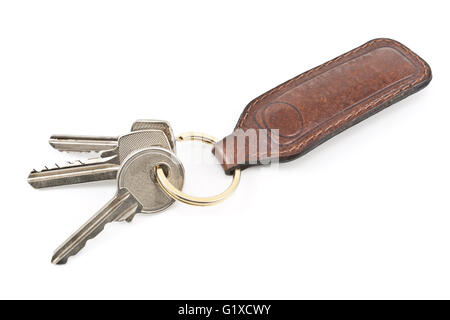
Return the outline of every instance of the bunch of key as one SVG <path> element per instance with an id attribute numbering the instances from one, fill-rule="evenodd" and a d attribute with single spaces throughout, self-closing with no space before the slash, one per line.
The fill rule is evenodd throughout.
<path id="1" fill-rule="evenodd" d="M 56 135 L 51 137 L 49 142 L 55 148 L 61 151 L 74 152 L 99 152 L 99 157 L 85 161 L 69 162 L 63 165 L 46 166 L 40 171 L 34 170 L 29 174 L 28 181 L 34 188 L 42 188 L 96 181 L 111 179 L 117 179 L 117 191 L 114 197 L 90 219 L 62 244 L 55 252 L 52 258 L 52 264 L 65 264 L 70 256 L 74 255 L 84 247 L 87 241 L 101 232 L 106 224 L 113 221 L 131 221 L 136 213 L 154 213 L 165 209 L 174 202 L 160 187 L 156 180 L 155 175 L 156 168 L 162 168 L 169 181 L 178 188 L 182 188 L 184 181 L 184 169 L 181 163 L 175 155 L 175 138 L 168 122 L 153 120 L 138 120 L 133 125 L 130 133 L 117 137 L 79 136 Z"/>

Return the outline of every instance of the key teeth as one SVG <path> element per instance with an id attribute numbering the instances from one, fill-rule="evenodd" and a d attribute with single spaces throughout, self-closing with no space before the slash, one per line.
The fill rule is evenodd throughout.
<path id="1" fill-rule="evenodd" d="M 35 173 L 44 172 L 52 170 L 62 169 L 69 168 L 77 166 L 81 166 L 86 165 L 86 163 L 80 160 L 77 160 L 73 161 L 67 161 L 64 163 L 55 163 L 51 166 L 45 165 L 39 170 L 35 169 L 32 169 L 31 173 Z"/>
<path id="2" fill-rule="evenodd" d="M 69 258 L 76 255 L 79 252 L 84 248 L 89 240 L 91 240 L 97 236 L 100 232 L 104 230 L 105 225 L 92 232 L 89 237 L 84 241 L 79 244 L 79 245 L 72 250 L 66 255 L 64 255 L 61 257 L 58 253 L 58 249 L 53 256 L 51 261 L 53 265 L 54 264 L 59 265 L 66 264 Z"/>

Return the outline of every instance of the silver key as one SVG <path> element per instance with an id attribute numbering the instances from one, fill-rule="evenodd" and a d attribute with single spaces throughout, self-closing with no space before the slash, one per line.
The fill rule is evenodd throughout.
<path id="1" fill-rule="evenodd" d="M 172 152 L 166 149 L 156 147 L 152 147 L 134 152 L 125 159 L 118 173 L 118 190 L 115 196 L 87 222 L 58 248 L 55 252 L 52 258 L 52 263 L 57 264 L 63 264 L 67 262 L 68 258 L 81 250 L 85 245 L 88 240 L 93 238 L 102 231 L 107 223 L 114 221 L 120 221 L 124 220 L 131 221 L 136 213 L 149 213 L 161 211 L 169 206 L 174 200 L 167 196 L 162 190 L 157 183 L 154 176 L 156 166 L 162 166 L 168 171 L 168 178 L 171 183 L 178 188 L 182 188 L 184 180 L 184 170 L 181 163 Z"/>
<path id="2" fill-rule="evenodd" d="M 115 149 L 103 152 L 99 158 L 82 161 L 69 162 L 65 164 L 56 164 L 52 166 L 46 166 L 39 171 L 33 170 L 28 177 L 28 182 L 35 188 L 41 188 L 72 184 L 111 179 L 115 179 L 119 166 L 125 158 L 132 152 L 139 149 L 155 146 L 157 146 L 171 150 L 171 145 L 165 133 L 161 130 L 140 130 L 122 136 L 118 138 L 118 145 Z"/>
<path id="3" fill-rule="evenodd" d="M 49 144 L 54 148 L 60 151 L 75 152 L 99 152 L 105 150 L 109 150 L 117 147 L 118 137 L 102 136 L 64 135 L 52 135 L 49 140 Z"/>
<path id="4" fill-rule="evenodd" d="M 109 136 L 97 136 L 75 135 L 52 135 L 49 140 L 50 145 L 59 151 L 76 152 L 88 152 L 93 151 L 98 152 L 100 151 L 111 150 L 117 147 L 119 137 Z M 167 121 L 157 120 L 150 120 L 142 119 L 134 122 L 131 129 L 132 132 L 142 130 L 161 130 L 166 134 L 172 150 L 175 150 L 175 139 L 170 125 Z"/>

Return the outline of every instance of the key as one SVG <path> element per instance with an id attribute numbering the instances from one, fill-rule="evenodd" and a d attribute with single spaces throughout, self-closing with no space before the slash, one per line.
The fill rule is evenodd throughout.
<path id="1" fill-rule="evenodd" d="M 117 145 L 118 137 L 102 136 L 64 135 L 52 135 L 49 140 L 49 144 L 54 148 L 60 151 L 75 152 L 91 152 L 89 151 L 97 152 L 105 150 L 110 150 L 118 146 Z"/>
<path id="2" fill-rule="evenodd" d="M 114 221 L 120 221 L 127 220 L 129 223 L 138 212 L 151 213 L 163 210 L 172 204 L 174 200 L 167 196 L 159 186 L 154 175 L 157 166 L 162 166 L 172 184 L 181 189 L 184 181 L 184 169 L 181 163 L 171 151 L 157 147 L 153 147 L 136 151 L 128 156 L 123 163 L 118 173 L 117 180 L 118 191 L 114 197 L 77 231 L 62 244 L 55 252 L 52 258 L 52 263 L 57 264 L 65 264 L 70 256 L 72 256 L 79 252 L 85 245 L 88 240 L 93 238 L 102 231 L 107 223 Z"/>
<path id="3" fill-rule="evenodd" d="M 117 145 L 119 137 L 107 136 L 97 136 L 75 135 L 52 135 L 49 140 L 49 144 L 56 149 L 60 151 L 75 152 L 88 152 L 92 151 L 96 152 L 114 149 Z M 157 120 L 138 120 L 133 123 L 131 130 L 133 132 L 143 130 L 160 130 L 165 133 L 169 141 L 172 150 L 175 150 L 175 139 L 170 125 L 167 121 Z"/>
<path id="4" fill-rule="evenodd" d="M 135 150 L 149 147 L 156 146 L 171 150 L 170 143 L 165 133 L 161 130 L 142 130 L 129 133 L 118 138 L 118 146 L 114 149 L 110 151 L 106 151 L 99 158 L 90 159 L 86 161 L 77 161 L 64 164 L 56 164 L 52 166 L 46 166 L 39 171 L 33 170 L 28 177 L 28 182 L 35 188 L 43 188 L 57 186 L 112 179 L 116 178 L 119 166 L 126 157 Z"/>

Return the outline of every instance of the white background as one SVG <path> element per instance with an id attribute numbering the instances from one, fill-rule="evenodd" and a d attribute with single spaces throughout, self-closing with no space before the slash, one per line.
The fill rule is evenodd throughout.
<path id="1" fill-rule="evenodd" d="M 0 93 L 2 150 L 0 246 L 0 298 L 211 298 L 346 298 L 450 298 L 449 121 L 449 78 L 448 9 L 443 1 L 328 1 L 289 2 L 239 1 L 216 2 L 208 1 L 15 1 L 0 3 Z M 175 204 L 166 212 L 151 216 L 140 215 L 131 224 L 114 222 L 63 267 L 49 263 L 53 250 L 115 194 L 113 181 L 35 191 L 25 180 L 31 168 L 81 156 L 59 153 L 46 143 L 52 133 L 119 135 L 127 132 L 135 118 L 169 119 L 176 133 L 201 130 L 221 138 L 231 132 L 247 102 L 284 81 L 379 36 L 399 40 L 429 62 L 435 78 L 427 88 L 346 131 L 297 160 L 274 168 L 254 168 L 245 171 L 236 195 L 216 207 L 201 208 Z M 199 165 L 186 162 L 185 191 L 202 196 L 221 191 L 231 181 L 217 165 Z M 209 148 L 185 143 L 178 146 L 181 160 L 193 149 L 210 159 Z"/>

